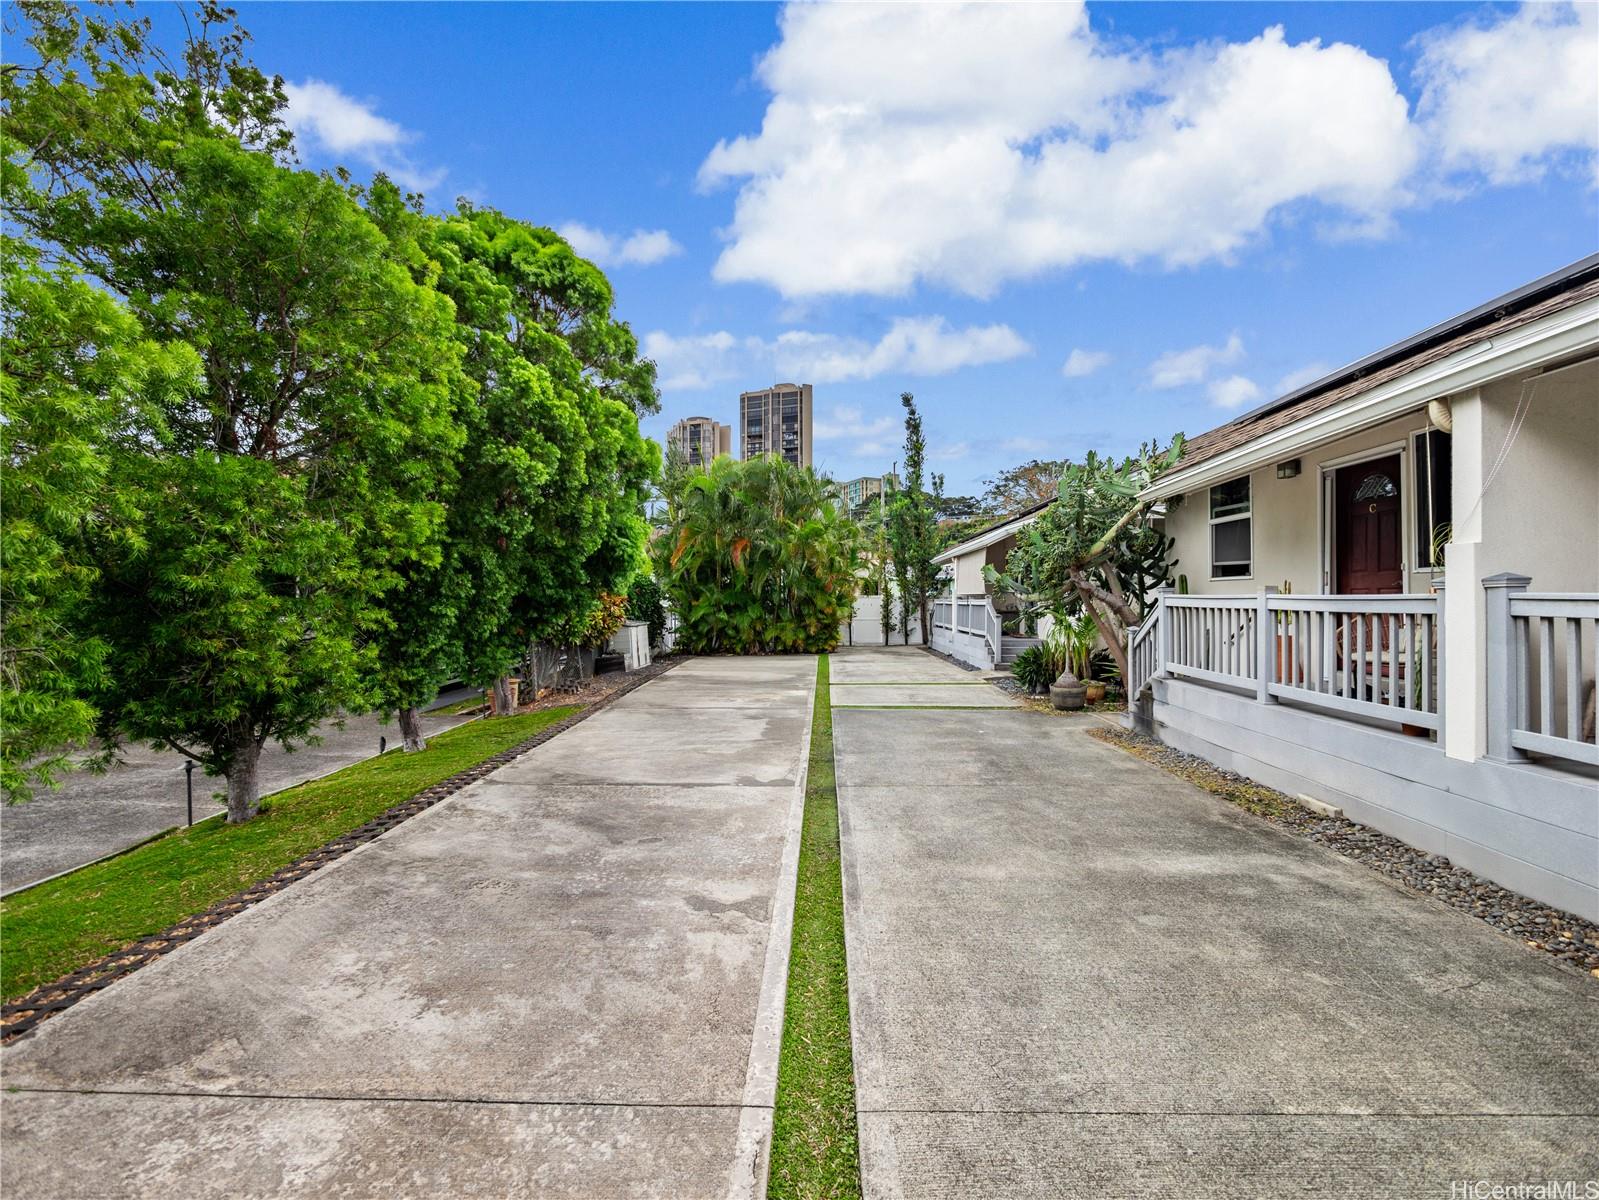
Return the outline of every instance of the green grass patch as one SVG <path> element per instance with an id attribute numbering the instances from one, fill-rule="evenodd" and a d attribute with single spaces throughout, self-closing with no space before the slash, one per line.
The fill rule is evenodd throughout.
<path id="1" fill-rule="evenodd" d="M 793 934 L 767 1196 L 776 1200 L 856 1199 L 861 1195 L 844 929 L 839 830 L 827 654 L 819 658 L 799 861 Z"/>
<path id="2" fill-rule="evenodd" d="M 433 736 L 426 751 L 410 754 L 394 751 L 267 797 L 260 817 L 238 827 L 215 819 L 167 833 L 119 855 L 0 901 L 0 991 L 7 1001 L 194 914 L 266 878 L 293 861 L 421 791 L 512 746 L 579 709 L 571 705 L 525 715 L 477 721 Z"/>

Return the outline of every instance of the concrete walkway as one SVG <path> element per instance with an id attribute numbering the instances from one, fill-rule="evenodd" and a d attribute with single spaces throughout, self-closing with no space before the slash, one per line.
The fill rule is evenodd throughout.
<path id="1" fill-rule="evenodd" d="M 692 660 L 481 782 L 49 1022 L 5 1051 L 0 1191 L 9 1199 L 126 1196 L 175 1197 L 754 1196 L 769 1143 L 815 659 L 796 657 Z"/>
<path id="2" fill-rule="evenodd" d="M 868 1198 L 968 1198 L 1341 1195 L 1449 1197 L 1451 1180 L 1511 1182 L 1599 1178 L 1599 988 L 1454 910 L 1399 889 L 1368 869 L 1282 832 L 1085 734 L 1095 718 L 1052 717 L 1026 710 L 955 711 L 854 708 L 834 711 L 863 1176 Z M 835 660 L 832 677 L 936 685 L 937 671 L 856 650 Z"/>
<path id="3" fill-rule="evenodd" d="M 83 771 L 66 774 L 57 790 L 42 790 L 26 804 L 0 808 L 0 892 L 9 892 L 127 848 L 187 821 L 185 758 L 175 751 L 156 751 L 141 743 L 127 747 L 120 763 L 102 775 Z M 319 731 L 322 744 L 302 746 L 291 753 L 275 742 L 264 746 L 259 767 L 263 794 L 282 790 L 378 754 L 382 736 L 393 746 L 401 742 L 398 726 L 371 713 L 345 719 L 342 729 L 328 722 Z M 194 772 L 194 814 L 196 821 L 224 812 L 223 780 Z M 472 718 L 432 714 L 424 716 L 424 731 L 429 737 Z M 438 699 L 440 708 L 480 693 L 477 689 L 459 688 Z"/>

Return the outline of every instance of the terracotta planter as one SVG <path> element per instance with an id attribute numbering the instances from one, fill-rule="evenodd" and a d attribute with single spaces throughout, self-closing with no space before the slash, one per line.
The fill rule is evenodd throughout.
<path id="1" fill-rule="evenodd" d="M 1103 682 L 1089 681 L 1084 684 L 1086 695 L 1086 704 L 1091 705 L 1096 705 L 1104 700 L 1106 693 L 1106 686 Z"/>

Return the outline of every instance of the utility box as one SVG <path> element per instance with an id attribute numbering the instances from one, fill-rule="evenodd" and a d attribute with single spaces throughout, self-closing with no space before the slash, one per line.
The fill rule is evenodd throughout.
<path id="1" fill-rule="evenodd" d="M 626 621 L 609 642 L 609 648 L 623 656 L 625 671 L 635 671 L 651 665 L 648 622 Z"/>

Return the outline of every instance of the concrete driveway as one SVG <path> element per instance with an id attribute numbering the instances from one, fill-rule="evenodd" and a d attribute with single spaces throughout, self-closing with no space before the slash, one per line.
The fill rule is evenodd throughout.
<path id="1" fill-rule="evenodd" d="M 1449 1197 L 1451 1180 L 1514 1182 L 1599 1178 L 1599 988 L 1453 909 L 1401 890 L 1370 870 L 1282 832 L 1086 735 L 1094 718 L 1057 718 L 1024 710 L 860 709 L 834 709 L 863 1180 L 871 1199 L 1338 1195 Z M 893 664 L 882 661 L 846 673 L 892 685 Z M 924 666 L 906 680 L 929 683 Z"/>
<path id="2" fill-rule="evenodd" d="M 10 1200 L 69 1197 L 754 1196 L 769 1143 L 815 659 L 800 657 L 692 660 L 438 806 L 51 1021 L 4 1051 L 2 1192 Z"/>
<path id="3" fill-rule="evenodd" d="M 120 762 L 104 774 L 68 773 L 55 791 L 42 790 L 26 804 L 0 808 L 0 892 L 8 892 L 118 852 L 187 820 L 184 757 L 174 751 L 156 751 L 141 743 L 127 747 Z M 378 754 L 382 736 L 393 746 L 401 742 L 398 726 L 371 713 L 344 719 L 341 728 L 328 722 L 318 730 L 322 742 L 289 752 L 274 742 L 263 748 L 260 765 L 262 793 L 276 792 Z M 224 811 L 220 798 L 224 780 L 194 772 L 194 816 L 197 821 Z M 471 719 L 466 716 L 424 715 L 424 732 L 430 736 Z M 475 689 L 459 688 L 437 699 L 440 708 L 480 693 Z"/>

